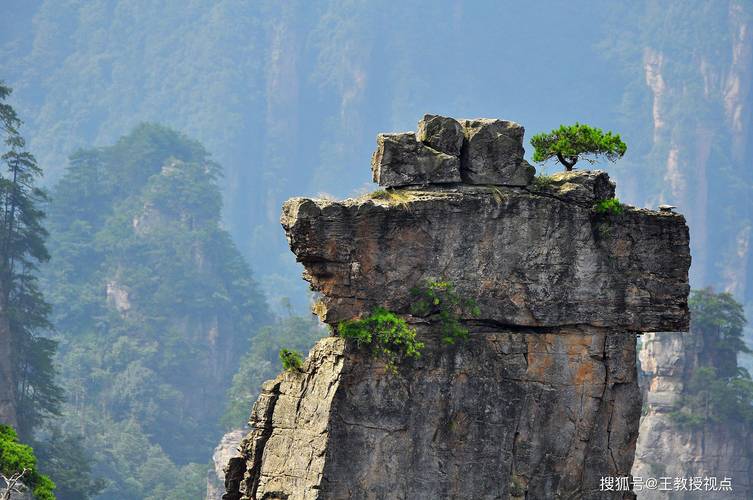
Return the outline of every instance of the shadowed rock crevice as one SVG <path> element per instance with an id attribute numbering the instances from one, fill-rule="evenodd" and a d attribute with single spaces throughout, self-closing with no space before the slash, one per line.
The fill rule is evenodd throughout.
<path id="1" fill-rule="evenodd" d="M 532 183 L 533 169 L 523 161 L 523 127 L 512 122 L 486 119 L 463 120 L 427 115 L 419 124 L 417 134 L 381 134 L 372 164 L 375 180 L 388 189 L 344 201 L 294 198 L 284 204 L 281 221 L 292 250 L 305 269 L 304 276 L 322 296 L 316 310 L 322 320 L 335 327 L 339 321 L 364 316 L 378 306 L 402 314 L 425 344 L 420 358 L 399 364 L 396 374 L 367 350 L 336 337 L 325 338 L 313 348 L 301 372 L 285 372 L 275 380 L 280 393 L 271 412 L 264 392 L 252 412 L 254 427 L 241 448 L 248 469 L 238 489 L 241 498 L 340 499 L 491 498 L 616 498 L 598 487 L 602 476 L 628 476 L 632 464 L 642 404 L 636 378 L 635 337 L 639 331 L 687 329 L 688 230 L 682 215 L 627 207 L 618 215 L 598 215 L 592 208 L 597 202 L 614 196 L 615 186 L 604 172 L 575 171 L 555 174 L 544 183 Z M 468 339 L 449 346 L 442 342 L 437 317 L 411 317 L 412 290 L 434 278 L 452 282 L 458 295 L 477 304 L 479 315 L 459 318 L 470 332 Z M 268 434 L 263 450 L 253 444 Z"/>

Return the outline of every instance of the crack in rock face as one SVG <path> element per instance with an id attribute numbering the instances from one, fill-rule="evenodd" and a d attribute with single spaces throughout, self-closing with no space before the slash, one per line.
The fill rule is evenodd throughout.
<path id="1" fill-rule="evenodd" d="M 284 204 L 281 221 L 292 250 L 305 269 L 304 276 L 323 299 L 315 308 L 322 321 L 336 327 L 339 321 L 365 316 L 379 306 L 404 316 L 425 345 L 420 358 L 399 364 L 395 372 L 368 351 L 338 337 L 323 338 L 312 350 L 300 371 L 284 372 L 263 391 L 252 413 L 253 430 L 243 441 L 240 461 L 232 462 L 234 478 L 228 485 L 227 499 L 452 498 L 615 498 L 615 493 L 600 491 L 600 477 L 630 474 L 642 404 L 636 376 L 635 337 L 639 332 L 688 329 L 689 232 L 682 215 L 625 206 L 620 214 L 598 214 L 593 208 L 598 201 L 614 197 L 615 187 L 605 172 L 577 171 L 554 174 L 544 183 L 532 183 L 533 169 L 523 158 L 523 127 L 510 121 L 485 119 L 461 120 L 426 114 L 414 134 L 381 134 L 371 163 L 375 179 L 385 190 L 342 202 L 295 197 Z M 477 314 L 459 317 L 470 338 L 451 345 L 444 344 L 438 317 L 412 317 L 413 289 L 432 279 L 450 280 L 459 296 L 478 305 Z"/>

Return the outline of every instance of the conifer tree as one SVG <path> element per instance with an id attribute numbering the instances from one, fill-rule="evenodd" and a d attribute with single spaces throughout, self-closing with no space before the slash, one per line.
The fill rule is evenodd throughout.
<path id="1" fill-rule="evenodd" d="M 49 328 L 48 316 L 50 309 L 39 290 L 36 275 L 37 265 L 50 259 L 44 243 L 47 233 L 42 224 L 44 213 L 40 207 L 46 200 L 46 194 L 34 184 L 42 173 L 33 155 L 26 150 L 26 143 L 19 130 L 22 123 L 12 106 L 4 102 L 12 91 L 0 81 L 0 119 L 5 147 L 0 162 L 0 363 L 0 373 L 3 377 L 4 392 L 0 397 L 12 399 L 14 412 L 0 415 L 8 423 L 16 426 L 22 438 L 29 438 L 34 427 L 40 424 L 45 415 L 57 414 L 62 400 L 62 390 L 54 382 L 55 370 L 52 361 L 57 343 L 39 335 L 39 332 Z"/>
<path id="2" fill-rule="evenodd" d="M 620 158 L 625 154 L 627 147 L 618 134 L 614 134 L 610 131 L 605 133 L 600 129 L 576 122 L 574 125 L 567 126 L 563 125 L 548 133 L 540 133 L 533 136 L 530 142 L 534 148 L 533 161 L 538 162 L 544 162 L 551 158 L 555 158 L 565 167 L 566 171 L 571 171 L 580 159 L 593 163 L 601 156 L 612 162 Z"/>

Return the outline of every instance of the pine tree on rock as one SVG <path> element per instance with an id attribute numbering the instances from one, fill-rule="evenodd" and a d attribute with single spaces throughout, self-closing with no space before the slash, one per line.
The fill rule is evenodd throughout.
<path id="1" fill-rule="evenodd" d="M 603 157 L 612 162 L 620 158 L 625 154 L 627 147 L 618 134 L 614 134 L 610 131 L 605 133 L 601 129 L 577 123 L 570 126 L 563 125 L 548 133 L 539 133 L 532 137 L 531 143 L 534 148 L 533 161 L 538 162 L 544 162 L 554 157 L 565 167 L 566 171 L 571 171 L 577 162 L 582 159 L 594 164 L 598 157 Z"/>

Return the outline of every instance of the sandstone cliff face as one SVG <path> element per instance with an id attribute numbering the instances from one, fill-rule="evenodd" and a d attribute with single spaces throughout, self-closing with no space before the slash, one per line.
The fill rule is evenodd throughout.
<path id="1" fill-rule="evenodd" d="M 416 137 L 380 136 L 372 167 L 376 181 L 393 189 L 339 202 L 299 198 L 286 202 L 281 220 L 293 252 L 306 269 L 305 277 L 323 297 L 316 309 L 323 321 L 335 327 L 340 320 L 363 316 L 379 305 L 404 315 L 426 345 L 419 359 L 401 365 L 395 374 L 366 351 L 336 336 L 323 339 L 313 348 L 301 371 L 290 371 L 267 383 L 251 414 L 252 431 L 241 444 L 241 456 L 229 460 L 224 499 L 455 498 L 600 498 L 611 495 L 599 490 L 601 476 L 628 476 L 632 464 L 641 406 L 636 376 L 635 334 L 640 331 L 687 328 L 688 231 L 682 215 L 629 208 L 619 215 L 598 215 L 592 208 L 595 202 L 614 196 L 614 185 L 603 172 L 569 172 L 532 183 L 530 166 L 522 158 L 522 126 L 498 120 L 456 120 L 426 115 Z M 476 301 L 480 314 L 462 319 L 470 332 L 469 340 L 450 345 L 441 342 L 436 317 L 411 317 L 412 289 L 431 278 L 449 279 L 462 297 Z"/>
<path id="2" fill-rule="evenodd" d="M 677 407 L 685 387 L 692 375 L 700 366 L 699 355 L 704 349 L 702 340 L 694 333 L 683 335 L 672 333 L 648 333 L 643 338 L 643 347 L 640 353 L 641 368 L 647 377 L 644 384 L 646 404 L 645 414 L 642 418 L 632 474 L 637 477 L 667 477 L 676 478 L 701 477 L 732 478 L 733 492 L 716 491 L 708 493 L 711 498 L 740 499 L 753 497 L 753 432 L 744 424 L 735 422 L 722 424 L 708 422 L 699 429 L 693 430 L 681 427 L 670 415 Z M 666 499 L 667 492 L 643 490 L 637 493 L 639 499 Z M 672 498 L 699 498 L 699 491 L 672 491 Z"/>

